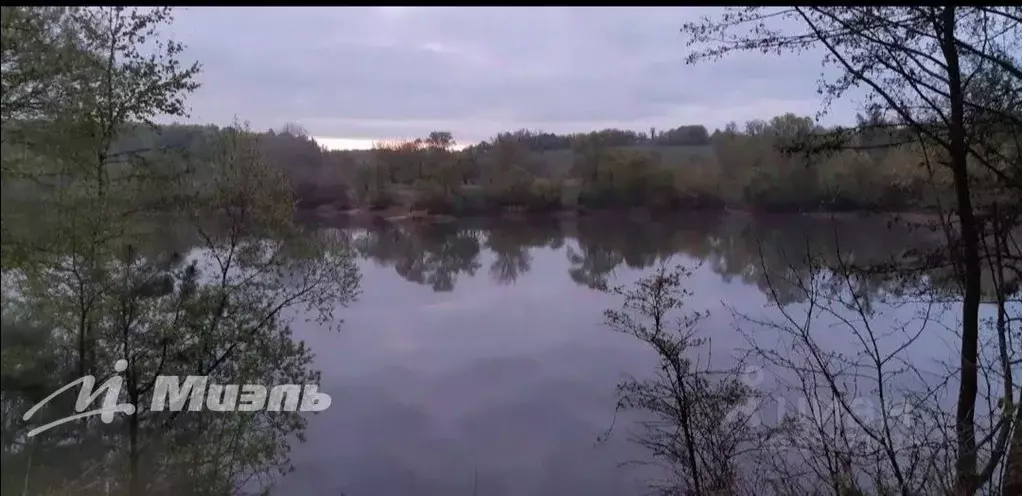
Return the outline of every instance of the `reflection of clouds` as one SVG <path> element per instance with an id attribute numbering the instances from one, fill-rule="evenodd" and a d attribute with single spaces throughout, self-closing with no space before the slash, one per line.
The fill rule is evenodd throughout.
<path id="1" fill-rule="evenodd" d="M 474 298 L 463 298 L 451 299 L 433 303 L 426 304 L 420 307 L 420 311 L 427 313 L 442 312 L 454 312 L 468 310 L 479 305 L 493 302 L 494 298 L 489 295 L 480 295 Z"/>
<path id="2" fill-rule="evenodd" d="M 594 447 L 595 438 L 610 426 L 613 416 L 613 390 L 619 372 L 603 366 L 610 349 L 564 346 L 536 356 L 478 359 L 445 373 L 429 375 L 403 365 L 386 366 L 371 374 L 353 377 L 330 391 L 335 400 L 332 408 L 310 419 L 309 439 L 337 439 L 343 442 L 308 444 L 296 447 L 295 459 L 300 471 L 283 481 L 280 489 L 286 493 L 325 494 L 330 488 L 341 488 L 351 494 L 462 494 L 475 472 L 481 494 L 564 494 L 564 489 L 584 487 L 586 495 L 636 494 L 636 487 L 627 471 L 619 470 L 616 464 L 639 454 L 619 436 L 600 448 Z"/>
<path id="3" fill-rule="evenodd" d="M 513 298 L 516 305 L 550 304 L 550 298 L 558 295 L 557 289 L 548 286 L 534 287 L 527 285 L 514 285 L 497 288 L 487 288 L 480 291 L 471 291 L 466 295 L 462 293 L 452 293 L 456 296 L 437 302 L 428 303 L 419 307 L 420 311 L 427 313 L 445 313 L 468 312 L 488 310 L 494 305 L 505 303 L 509 298 Z M 462 284 L 468 284 L 467 280 Z"/>
<path id="4" fill-rule="evenodd" d="M 387 333 L 393 338 L 386 341 L 385 344 L 386 349 L 390 351 L 404 353 L 410 353 L 420 349 L 422 342 L 419 340 L 413 339 L 411 335 L 396 333 Z"/>
<path id="5" fill-rule="evenodd" d="M 613 300 L 576 285 L 560 271 L 552 268 L 564 256 L 554 252 L 546 252 L 537 257 L 537 269 L 526 274 L 515 285 L 493 286 L 488 274 L 481 272 L 473 276 L 464 276 L 450 293 L 435 293 L 428 287 L 404 281 L 390 269 L 379 269 L 367 262 L 362 263 L 366 284 L 360 301 L 345 313 L 345 329 L 340 335 L 322 335 L 312 338 L 333 349 L 359 348 L 357 360 L 369 368 L 377 360 L 389 362 L 399 360 L 431 369 L 455 367 L 480 353 L 497 355 L 546 349 L 572 339 L 588 339 L 590 333 L 606 334 L 601 324 L 602 314 L 592 306 Z"/>

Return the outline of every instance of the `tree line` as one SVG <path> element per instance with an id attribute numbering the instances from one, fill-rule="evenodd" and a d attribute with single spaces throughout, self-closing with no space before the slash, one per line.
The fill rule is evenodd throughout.
<path id="1" fill-rule="evenodd" d="M 787 114 L 767 120 L 756 120 L 708 133 L 704 126 L 687 126 L 645 133 L 614 129 L 564 135 L 526 130 L 502 133 L 489 140 L 456 150 L 453 134 L 438 130 L 421 139 L 377 143 L 372 150 L 325 150 L 297 124 L 257 134 L 260 147 L 272 163 L 286 175 L 301 208 L 370 209 L 402 208 L 454 215 L 497 213 L 505 210 L 535 212 L 613 209 L 642 207 L 654 210 L 723 208 L 784 212 L 844 211 L 848 210 L 929 211 L 951 198 L 950 177 L 945 172 L 926 170 L 927 151 L 912 141 L 906 128 L 875 112 L 858 116 L 855 127 L 823 128 L 810 118 Z M 218 132 L 216 126 L 171 125 L 156 134 L 144 129 L 118 144 L 125 149 L 170 149 L 195 157 L 202 157 L 205 138 Z M 808 138 L 823 139 L 839 132 L 849 141 L 843 150 L 812 156 L 795 149 Z"/>

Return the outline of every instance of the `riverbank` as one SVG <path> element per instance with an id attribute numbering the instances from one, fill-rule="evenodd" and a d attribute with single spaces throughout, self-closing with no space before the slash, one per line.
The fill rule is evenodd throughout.
<path id="1" fill-rule="evenodd" d="M 738 208 L 710 208 L 667 210 L 655 210 L 646 208 L 576 209 L 536 212 L 510 208 L 495 212 L 464 215 L 434 214 L 426 210 L 415 210 L 399 207 L 375 210 L 365 209 L 341 209 L 324 206 L 313 209 L 297 209 L 296 215 L 299 219 L 354 227 L 387 224 L 399 224 L 416 223 L 437 224 L 472 219 L 511 221 L 543 221 L 588 218 L 605 219 L 609 221 L 637 221 L 675 218 L 679 216 L 725 216 L 784 217 L 797 216 L 820 219 L 848 220 L 869 218 L 874 219 L 880 218 L 917 225 L 930 224 L 940 219 L 940 215 L 933 211 L 880 211 L 858 210 L 797 212 L 761 210 Z"/>

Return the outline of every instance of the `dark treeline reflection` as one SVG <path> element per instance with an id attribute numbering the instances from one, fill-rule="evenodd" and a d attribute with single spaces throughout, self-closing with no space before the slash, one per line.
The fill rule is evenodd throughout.
<path id="1" fill-rule="evenodd" d="M 390 266 L 405 280 L 430 286 L 434 291 L 452 291 L 460 275 L 472 276 L 484 268 L 498 285 L 511 283 L 530 270 L 534 250 L 544 248 L 563 251 L 569 263 L 568 276 L 577 283 L 594 289 L 604 288 L 617 268 L 644 269 L 665 258 L 680 255 L 702 262 L 727 282 L 735 279 L 767 291 L 766 274 L 809 274 L 811 264 L 836 265 L 839 261 L 873 269 L 856 280 L 867 293 L 903 292 L 924 281 L 944 281 L 934 272 L 914 274 L 903 270 L 895 277 L 878 268 L 904 259 L 907 252 L 928 250 L 938 245 L 936 235 L 925 223 L 911 223 L 886 217 L 841 218 L 785 215 L 763 216 L 725 213 L 675 216 L 669 219 L 613 220 L 602 218 L 553 219 L 522 221 L 466 221 L 437 224 L 390 224 L 357 231 L 353 239 L 359 254 L 381 265 Z M 804 292 L 786 291 L 782 281 L 773 281 L 783 303 L 796 303 Z"/>

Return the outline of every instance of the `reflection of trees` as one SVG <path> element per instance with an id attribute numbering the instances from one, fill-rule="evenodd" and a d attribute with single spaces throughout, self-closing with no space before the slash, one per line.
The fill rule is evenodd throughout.
<path id="1" fill-rule="evenodd" d="M 569 248 L 567 257 L 572 266 L 569 270 L 570 277 L 578 283 L 593 288 L 605 287 L 608 278 L 617 267 L 623 264 L 630 268 L 639 269 L 649 267 L 659 260 L 686 251 L 677 247 L 702 242 L 713 225 L 713 217 L 694 217 L 682 222 L 607 222 L 596 219 L 582 219 L 577 223 L 575 239 L 579 249 Z"/>
<path id="2" fill-rule="evenodd" d="M 531 269 L 532 256 L 530 250 L 534 247 L 550 247 L 556 249 L 563 245 L 563 235 L 558 225 L 551 222 L 523 223 L 519 221 L 490 229 L 486 235 L 486 248 L 492 252 L 495 258 L 490 267 L 490 273 L 494 280 L 501 284 L 513 283 L 518 277 Z"/>
<path id="3" fill-rule="evenodd" d="M 479 238 L 475 232 L 450 224 L 433 224 L 406 228 L 388 226 L 368 231 L 364 237 L 358 240 L 356 248 L 364 256 L 370 257 L 379 263 L 393 266 L 399 275 L 409 281 L 431 286 L 435 291 L 451 291 L 460 273 L 473 275 L 480 266 L 478 259 L 480 252 Z"/>
<path id="4" fill-rule="evenodd" d="M 813 264 L 832 266 L 837 263 L 837 254 L 852 255 L 856 262 L 871 264 L 885 262 L 911 246 L 919 246 L 921 238 L 904 226 L 890 225 L 881 220 L 862 219 L 840 220 L 796 216 L 777 216 L 723 215 L 710 217 L 690 217 L 667 221 L 643 223 L 631 222 L 624 226 L 587 221 L 576 229 L 579 251 L 568 251 L 572 278 L 581 284 L 600 285 L 621 262 L 633 268 L 644 268 L 667 256 L 680 254 L 699 259 L 727 282 L 734 279 L 767 291 L 766 273 L 788 280 L 809 276 Z M 869 273 L 858 279 L 861 289 L 874 293 L 893 290 L 901 282 L 880 273 Z M 775 278 L 774 287 L 783 303 L 799 301 L 798 291 Z"/>
<path id="5" fill-rule="evenodd" d="M 497 231 L 494 236 L 487 237 L 487 248 L 494 253 L 495 259 L 490 268 L 490 274 L 499 284 L 507 284 L 515 282 L 519 276 L 529 271 L 531 267 L 532 257 L 528 248 L 515 242 Z"/>
<path id="6" fill-rule="evenodd" d="M 602 289 L 607 287 L 607 279 L 618 266 L 624 264 L 632 268 L 643 268 L 652 264 L 656 259 L 658 237 L 649 235 L 658 227 L 652 224 L 628 222 L 622 223 L 619 229 L 608 229 L 607 225 L 584 221 L 576 226 L 576 235 L 577 249 L 569 246 L 567 252 L 567 258 L 570 264 L 569 275 L 577 283 L 595 289 Z"/>
<path id="7" fill-rule="evenodd" d="M 711 266 L 727 280 L 737 278 L 744 283 L 755 286 L 764 292 L 768 291 L 767 274 L 773 274 L 773 284 L 779 301 L 784 304 L 800 301 L 804 295 L 789 281 L 808 278 L 813 272 L 815 263 L 827 267 L 834 267 L 839 263 L 838 254 L 862 264 L 880 264 L 888 262 L 908 248 L 921 245 L 922 239 L 913 236 L 906 226 L 890 225 L 879 219 L 834 220 L 823 218 L 778 216 L 761 218 L 744 217 L 728 219 L 715 234 L 714 248 L 708 255 Z M 855 282 L 871 293 L 891 289 L 896 281 L 873 274 L 869 278 L 864 275 Z"/>
<path id="8" fill-rule="evenodd" d="M 646 268 L 667 257 L 680 254 L 698 259 L 726 281 L 735 280 L 767 290 L 766 273 L 774 274 L 774 289 L 785 304 L 800 301 L 800 293 L 784 281 L 810 276 L 814 265 L 836 266 L 839 254 L 859 266 L 882 267 L 896 260 L 909 249 L 924 249 L 933 233 L 877 217 L 835 219 L 804 216 L 757 216 L 742 214 L 703 214 L 656 221 L 611 221 L 601 218 L 583 218 L 566 221 L 507 222 L 490 221 L 481 226 L 469 226 L 469 222 L 407 227 L 385 226 L 374 229 L 358 241 L 359 253 L 380 263 L 393 266 L 406 280 L 433 286 L 438 292 L 452 289 L 459 273 L 474 274 L 480 254 L 480 239 L 495 258 L 488 270 L 496 283 L 510 283 L 531 269 L 533 247 L 566 248 L 569 276 L 578 284 L 594 288 L 604 287 L 617 267 Z M 876 296 L 899 291 L 925 280 L 924 274 L 899 273 L 897 278 L 881 270 L 864 271 L 854 279 L 855 290 Z M 564 244 L 564 238 L 570 238 L 575 242 Z"/>
<path id="9" fill-rule="evenodd" d="M 572 280 L 579 284 L 595 289 L 603 289 L 607 287 L 607 278 L 613 271 L 623 261 L 623 257 L 617 252 L 610 248 L 596 244 L 583 244 L 580 240 L 577 252 L 573 247 L 568 247 L 568 261 L 573 265 L 569 269 L 569 274 Z"/>

